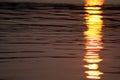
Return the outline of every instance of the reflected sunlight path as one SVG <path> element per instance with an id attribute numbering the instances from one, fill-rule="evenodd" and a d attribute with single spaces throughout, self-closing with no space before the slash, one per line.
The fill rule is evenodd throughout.
<path id="1" fill-rule="evenodd" d="M 99 6 L 102 6 L 104 1 L 102 0 L 85 0 L 86 4 L 85 2 L 85 6 L 84 8 L 86 13 L 85 16 L 85 23 L 87 27 L 87 29 L 88 30 L 84 31 L 85 38 L 84 36 L 86 42 L 85 45 L 86 54 L 85 55 L 83 60 L 87 63 L 83 66 L 88 69 L 85 71 L 86 77 L 87 79 L 96 80 L 96 79 L 98 80 L 102 79 L 101 78 L 100 74 L 101 75 L 104 73 L 100 71 L 99 68 L 99 63 L 104 60 L 99 56 L 99 52 L 100 52 L 102 48 L 103 50 L 102 36 L 103 20 L 102 21 L 103 16 L 101 15 L 102 13 L 101 7 Z"/>

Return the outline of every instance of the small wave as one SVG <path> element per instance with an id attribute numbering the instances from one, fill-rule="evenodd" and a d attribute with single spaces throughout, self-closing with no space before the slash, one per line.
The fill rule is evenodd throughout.
<path id="1" fill-rule="evenodd" d="M 80 57 L 72 56 L 46 56 L 44 57 L 53 58 L 78 58 Z"/>
<path id="2" fill-rule="evenodd" d="M 0 61 L 2 59 L 6 60 L 4 59 L 25 59 L 34 58 L 38 58 L 36 57 L 0 57 Z"/>
<path id="3" fill-rule="evenodd" d="M 106 74 L 120 74 L 120 71 L 116 72 L 103 72 Z"/>

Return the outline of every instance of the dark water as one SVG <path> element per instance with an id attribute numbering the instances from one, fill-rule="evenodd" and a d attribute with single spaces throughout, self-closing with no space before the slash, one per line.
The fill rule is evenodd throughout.
<path id="1" fill-rule="evenodd" d="M 85 15 L 86 13 L 84 7 L 76 5 L 44 4 L 12 4 L 0 3 L 0 58 L 0 80 L 120 80 L 120 56 L 119 52 L 120 45 L 119 47 L 120 41 L 120 13 L 119 6 L 103 6 L 101 11 L 104 12 L 101 15 L 103 16 L 102 21 L 103 21 L 102 28 L 102 36 L 103 49 L 99 51 L 99 56 L 102 60 L 99 64 L 99 70 L 104 74 L 100 75 L 101 79 L 90 79 L 86 78 L 86 76 L 85 71 L 88 70 L 84 67 L 83 66 L 87 63 L 84 61 L 84 57 L 86 53 L 85 46 L 86 41 L 84 33 L 87 29 L 87 27 L 85 21 Z"/>

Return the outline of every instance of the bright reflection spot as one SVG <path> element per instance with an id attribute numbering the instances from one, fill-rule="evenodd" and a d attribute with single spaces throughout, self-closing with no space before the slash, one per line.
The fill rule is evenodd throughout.
<path id="1" fill-rule="evenodd" d="M 94 8 L 90 6 L 89 7 L 85 7 L 86 11 L 90 10 L 90 9 L 95 10 L 94 9 L 96 10 L 98 10 L 102 8 L 100 7 L 94 7 L 95 8 L 93 9 Z"/>
<path id="2" fill-rule="evenodd" d="M 94 6 L 99 5 L 103 5 L 104 1 L 105 0 L 85 0 L 86 3 L 84 4 L 87 6 Z"/>
<path id="3" fill-rule="evenodd" d="M 84 67 L 91 69 L 98 69 L 99 68 L 98 64 L 87 64 L 89 65 L 84 65 Z"/>
<path id="4" fill-rule="evenodd" d="M 97 70 L 96 71 L 92 70 L 94 71 L 85 71 L 86 75 L 87 74 L 89 75 L 85 77 L 87 78 L 90 79 L 101 79 L 100 75 L 103 74 L 103 73 Z"/>
<path id="5" fill-rule="evenodd" d="M 104 73 L 100 71 L 99 68 L 99 63 L 104 60 L 100 57 L 99 52 L 103 49 L 102 36 L 103 38 L 102 34 L 103 20 L 102 21 L 103 16 L 101 15 L 102 13 L 101 7 L 95 7 L 98 6 L 104 5 L 103 4 L 104 1 L 102 0 L 84 0 L 86 1 L 85 6 L 86 6 L 85 9 L 86 14 L 85 15 L 85 23 L 88 29 L 85 31 L 84 32 L 86 43 L 85 42 L 85 47 L 86 53 L 83 60 L 88 64 L 86 64 L 83 66 L 89 70 L 87 70 L 85 71 L 86 75 L 86 78 L 89 79 L 94 80 L 92 79 L 96 80 L 95 79 L 99 80 L 101 79 L 101 75 Z"/>
<path id="6" fill-rule="evenodd" d="M 97 71 L 85 71 L 85 73 L 89 74 L 87 75 L 99 76 L 100 74 L 104 74 L 102 72 L 95 70 Z"/>

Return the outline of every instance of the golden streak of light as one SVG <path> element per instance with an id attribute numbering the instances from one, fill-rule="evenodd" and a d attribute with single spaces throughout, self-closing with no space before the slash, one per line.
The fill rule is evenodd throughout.
<path id="1" fill-rule="evenodd" d="M 84 39 L 86 40 L 85 47 L 86 53 L 83 60 L 88 64 L 86 64 L 83 66 L 89 70 L 86 70 L 85 73 L 87 74 L 86 77 L 87 79 L 91 79 L 91 80 L 95 79 L 96 80 L 101 79 L 101 78 L 100 74 L 101 75 L 104 73 L 100 71 L 99 68 L 99 63 L 104 60 L 102 58 L 101 59 L 98 52 L 102 50 L 105 47 L 101 46 L 103 45 L 102 40 L 103 35 L 102 37 L 103 19 L 102 21 L 103 16 L 100 14 L 104 13 L 102 12 L 102 8 L 99 6 L 102 6 L 104 2 L 104 0 L 85 0 L 85 11 L 86 13 L 84 19 L 85 19 L 85 23 L 87 27 L 87 29 L 88 30 L 84 31 L 85 38 Z"/>
<path id="2" fill-rule="evenodd" d="M 98 69 L 99 68 L 98 64 L 88 64 L 86 65 L 83 66 L 89 69 Z"/>
<path id="3" fill-rule="evenodd" d="M 96 11 L 92 10 L 94 11 L 89 10 L 85 11 L 91 14 L 101 14 L 103 12 L 101 11 Z M 96 16 L 99 17 L 103 17 L 101 16 Z"/>
<path id="4" fill-rule="evenodd" d="M 85 11 L 90 10 L 100 10 L 102 8 L 100 7 L 94 7 L 94 8 L 90 6 L 84 8 L 87 10 Z"/>
<path id="5" fill-rule="evenodd" d="M 88 63 L 98 63 L 104 60 L 102 59 L 82 59 Z"/>
<path id="6" fill-rule="evenodd" d="M 101 20 L 102 16 L 96 15 L 88 15 L 90 16 L 85 16 L 87 17 L 86 20 L 86 24 L 88 28 L 88 30 L 83 33 L 88 37 L 85 38 L 94 38 L 99 39 L 103 36 L 101 35 L 102 27 L 101 25 L 103 24 L 102 18 Z"/>
<path id="7" fill-rule="evenodd" d="M 85 39 L 87 40 L 86 45 L 87 46 L 91 45 L 92 46 L 97 46 L 102 45 L 101 39 L 87 39 L 89 40 Z"/>
<path id="8" fill-rule="evenodd" d="M 100 76 L 86 76 L 86 78 L 93 79 L 101 79 Z"/>
<path id="9" fill-rule="evenodd" d="M 97 56 L 99 55 L 95 52 L 89 52 L 89 50 L 86 54 L 86 56 Z"/>
<path id="10" fill-rule="evenodd" d="M 85 6 L 99 6 L 103 5 L 104 1 L 105 0 L 85 0 Z"/>
<path id="11" fill-rule="evenodd" d="M 97 59 L 101 57 L 98 55 L 94 56 L 84 56 L 84 58 L 93 59 Z"/>
<path id="12" fill-rule="evenodd" d="M 98 76 L 104 73 L 101 73 L 103 72 L 96 70 L 92 70 L 94 71 L 90 70 L 92 71 L 85 71 L 86 74 L 93 76 Z"/>
<path id="13" fill-rule="evenodd" d="M 89 50 L 87 49 L 94 51 L 99 51 L 104 48 L 100 46 L 88 46 L 84 49 L 86 49 Z"/>

